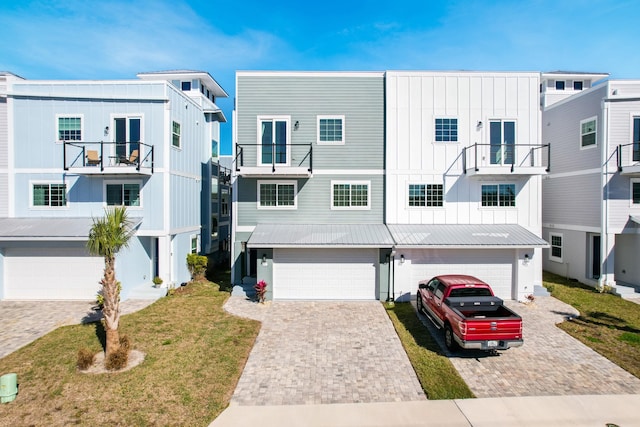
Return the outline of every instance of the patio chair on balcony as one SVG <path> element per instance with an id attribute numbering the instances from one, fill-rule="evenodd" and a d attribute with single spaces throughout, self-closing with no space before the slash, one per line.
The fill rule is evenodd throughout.
<path id="1" fill-rule="evenodd" d="M 87 150 L 86 158 L 87 164 L 87 165 L 94 166 L 98 165 L 101 163 L 101 159 L 99 155 L 98 156 L 98 151 L 94 150 Z"/>
<path id="2" fill-rule="evenodd" d="M 129 158 L 124 157 L 124 156 L 120 159 L 120 163 L 122 163 L 128 165 L 136 165 L 138 162 L 139 152 L 137 149 L 132 151 L 129 157 Z"/>

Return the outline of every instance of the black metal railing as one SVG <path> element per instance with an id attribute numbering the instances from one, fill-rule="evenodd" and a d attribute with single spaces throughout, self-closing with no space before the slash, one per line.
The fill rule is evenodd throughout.
<path id="1" fill-rule="evenodd" d="M 625 166 L 629 166 L 636 165 L 640 162 L 640 141 L 624 144 L 619 144 L 616 151 L 617 163 L 617 167 L 619 172 L 621 172 Z"/>
<path id="2" fill-rule="evenodd" d="M 510 166 L 511 173 L 515 171 L 515 167 L 545 167 L 546 172 L 550 172 L 551 158 L 550 144 L 476 144 L 463 148 L 462 159 L 464 173 L 466 174 L 468 169 L 472 168 L 477 172 L 482 167 Z"/>
<path id="3" fill-rule="evenodd" d="M 250 166 L 261 166 L 270 165 L 273 173 L 278 168 L 303 167 L 307 167 L 308 172 L 312 174 L 313 168 L 313 143 L 307 143 L 279 144 L 276 143 L 268 144 L 240 144 L 236 143 L 236 156 L 234 160 L 236 167 L 236 171 L 240 172 L 240 168 L 245 166 L 245 152 Z"/>
<path id="4" fill-rule="evenodd" d="M 154 170 L 154 146 L 140 142 L 93 142 L 63 141 L 63 156 L 64 170 L 68 170 L 71 168 L 99 168 L 102 173 L 106 167 L 120 166 L 135 168 L 138 172 L 143 168 L 149 168 L 153 174 Z"/>

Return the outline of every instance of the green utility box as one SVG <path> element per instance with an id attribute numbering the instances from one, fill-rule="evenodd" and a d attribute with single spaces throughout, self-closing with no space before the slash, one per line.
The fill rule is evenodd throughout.
<path id="1" fill-rule="evenodd" d="M 12 402 L 15 398 L 18 392 L 17 385 L 17 373 L 11 373 L 0 376 L 0 402 L 5 403 Z"/>

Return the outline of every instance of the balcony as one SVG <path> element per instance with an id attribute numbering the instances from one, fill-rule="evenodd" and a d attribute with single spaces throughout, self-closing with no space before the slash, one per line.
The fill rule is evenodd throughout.
<path id="1" fill-rule="evenodd" d="M 523 176 L 546 175 L 550 170 L 550 161 L 551 157 L 550 144 L 541 145 L 531 144 L 476 144 L 463 148 L 462 159 L 464 173 L 470 176 Z"/>
<path id="2" fill-rule="evenodd" d="M 93 142 L 63 141 L 63 156 L 64 170 L 81 175 L 152 175 L 154 171 L 154 146 L 138 142 Z"/>
<path id="3" fill-rule="evenodd" d="M 271 144 L 236 144 L 236 155 L 235 162 L 237 175 L 244 177 L 292 177 L 303 178 L 312 176 L 312 161 L 313 149 L 311 143 L 293 144 L 282 144 L 275 143 Z"/>
<path id="4" fill-rule="evenodd" d="M 640 176 L 640 141 L 637 142 L 618 145 L 616 154 L 618 171 L 623 175 L 632 176 Z"/>

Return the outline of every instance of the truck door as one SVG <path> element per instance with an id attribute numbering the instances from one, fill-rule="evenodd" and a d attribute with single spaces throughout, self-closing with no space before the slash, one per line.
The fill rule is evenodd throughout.
<path id="1" fill-rule="evenodd" d="M 429 294 L 433 297 L 429 299 L 430 307 L 431 311 L 437 316 L 440 321 L 444 321 L 444 316 L 442 312 L 442 307 L 441 307 L 445 289 L 445 285 L 437 280 L 433 281 L 434 290 Z"/>

